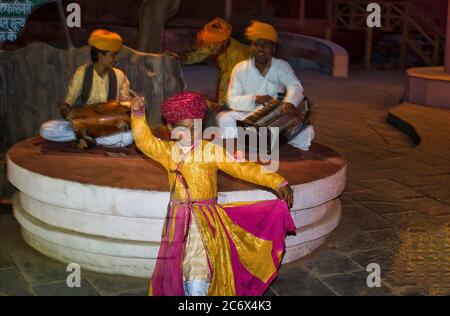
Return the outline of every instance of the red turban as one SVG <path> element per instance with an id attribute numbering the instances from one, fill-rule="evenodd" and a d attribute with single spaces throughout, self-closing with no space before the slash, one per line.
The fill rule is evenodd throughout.
<path id="1" fill-rule="evenodd" d="M 161 113 L 164 118 L 167 122 L 172 124 L 185 119 L 201 119 L 205 118 L 207 106 L 206 101 L 202 96 L 196 93 L 188 92 L 182 92 L 166 99 L 163 103 L 161 109 Z"/>

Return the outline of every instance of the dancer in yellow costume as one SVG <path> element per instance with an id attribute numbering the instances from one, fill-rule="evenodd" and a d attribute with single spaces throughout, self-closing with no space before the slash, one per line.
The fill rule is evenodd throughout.
<path id="1" fill-rule="evenodd" d="M 135 143 L 146 155 L 162 164 L 168 173 L 171 195 L 167 216 L 164 225 L 159 253 L 153 273 L 149 293 L 153 295 L 262 295 L 276 276 L 285 248 L 285 235 L 289 232 L 295 233 L 295 227 L 288 208 L 293 204 L 293 192 L 286 180 L 279 174 L 270 172 L 258 164 L 246 161 L 237 161 L 230 157 L 222 147 L 201 139 L 202 131 L 195 128 L 195 121 L 205 118 L 206 102 L 199 94 L 184 92 L 167 99 L 162 105 L 161 112 L 168 124 L 169 130 L 177 132 L 176 141 L 163 141 L 153 135 L 146 122 L 143 100 L 139 97 L 134 99 L 132 107 L 132 127 Z M 237 178 L 270 188 L 276 192 L 280 199 L 248 203 L 241 203 L 230 205 L 218 205 L 217 200 L 217 174 L 219 170 Z"/>

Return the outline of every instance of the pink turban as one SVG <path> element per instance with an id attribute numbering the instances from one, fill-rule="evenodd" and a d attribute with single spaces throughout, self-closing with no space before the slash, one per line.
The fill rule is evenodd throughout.
<path id="1" fill-rule="evenodd" d="M 182 92 L 166 99 L 163 103 L 161 109 L 161 113 L 164 118 L 167 122 L 172 124 L 185 119 L 203 119 L 206 114 L 207 105 L 205 99 L 200 95 L 196 93 L 190 92 Z"/>

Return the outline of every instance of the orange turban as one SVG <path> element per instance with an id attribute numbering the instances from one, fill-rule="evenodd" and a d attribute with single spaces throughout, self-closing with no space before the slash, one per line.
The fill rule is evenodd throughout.
<path id="1" fill-rule="evenodd" d="M 88 42 L 91 46 L 95 47 L 100 50 L 106 51 L 117 52 L 121 48 L 122 42 L 122 38 L 119 34 L 102 29 L 98 29 L 93 31 L 90 36 Z"/>
<path id="2" fill-rule="evenodd" d="M 278 39 L 278 35 L 277 32 L 273 26 L 269 24 L 260 22 L 258 21 L 252 21 L 251 25 L 246 29 L 246 37 L 251 41 L 257 40 L 259 39 L 263 39 L 271 41 L 274 43 L 276 43 Z"/>
<path id="3" fill-rule="evenodd" d="M 220 18 L 217 18 L 212 21 L 206 24 L 203 28 L 198 34 L 197 39 L 201 42 L 205 44 L 212 44 L 221 42 L 226 40 L 230 37 L 232 32 L 232 28 L 231 24 Z"/>

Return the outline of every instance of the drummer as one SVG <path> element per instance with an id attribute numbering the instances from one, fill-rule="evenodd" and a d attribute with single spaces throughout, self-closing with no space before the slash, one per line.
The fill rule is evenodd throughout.
<path id="1" fill-rule="evenodd" d="M 246 36 L 250 42 L 250 48 L 252 57 L 237 64 L 232 72 L 227 94 L 228 106 L 233 110 L 220 112 L 216 117 L 217 123 L 221 130 L 223 139 L 238 138 L 236 120 L 242 120 L 259 107 L 269 104 L 272 100 L 277 98 L 278 94 L 286 92 L 283 102 L 284 108 L 297 107 L 304 98 L 302 85 L 291 67 L 286 61 L 273 57 L 278 38 L 278 34 L 272 25 L 253 20 L 251 25 L 246 29 Z M 304 150 L 308 150 L 314 135 L 313 127 L 309 126 L 288 143 L 293 146 Z"/>
<path id="2" fill-rule="evenodd" d="M 49 141 L 62 142 L 72 141 L 76 139 L 75 132 L 71 129 L 69 121 L 72 109 L 77 106 L 101 103 L 113 100 L 130 100 L 130 94 L 129 90 L 130 84 L 128 79 L 124 72 L 113 66 L 116 61 L 116 56 L 122 45 L 122 39 L 119 34 L 102 29 L 96 29 L 90 36 L 88 42 L 91 47 L 90 55 L 92 63 L 83 65 L 78 68 L 73 75 L 67 90 L 65 103 L 58 108 L 64 120 L 52 120 L 42 124 L 40 132 L 41 136 Z M 113 147 L 125 147 L 133 142 L 131 131 L 100 137 L 95 140 L 97 145 L 101 145 Z M 82 138 L 79 143 L 79 148 L 86 148 L 88 143 Z"/>

